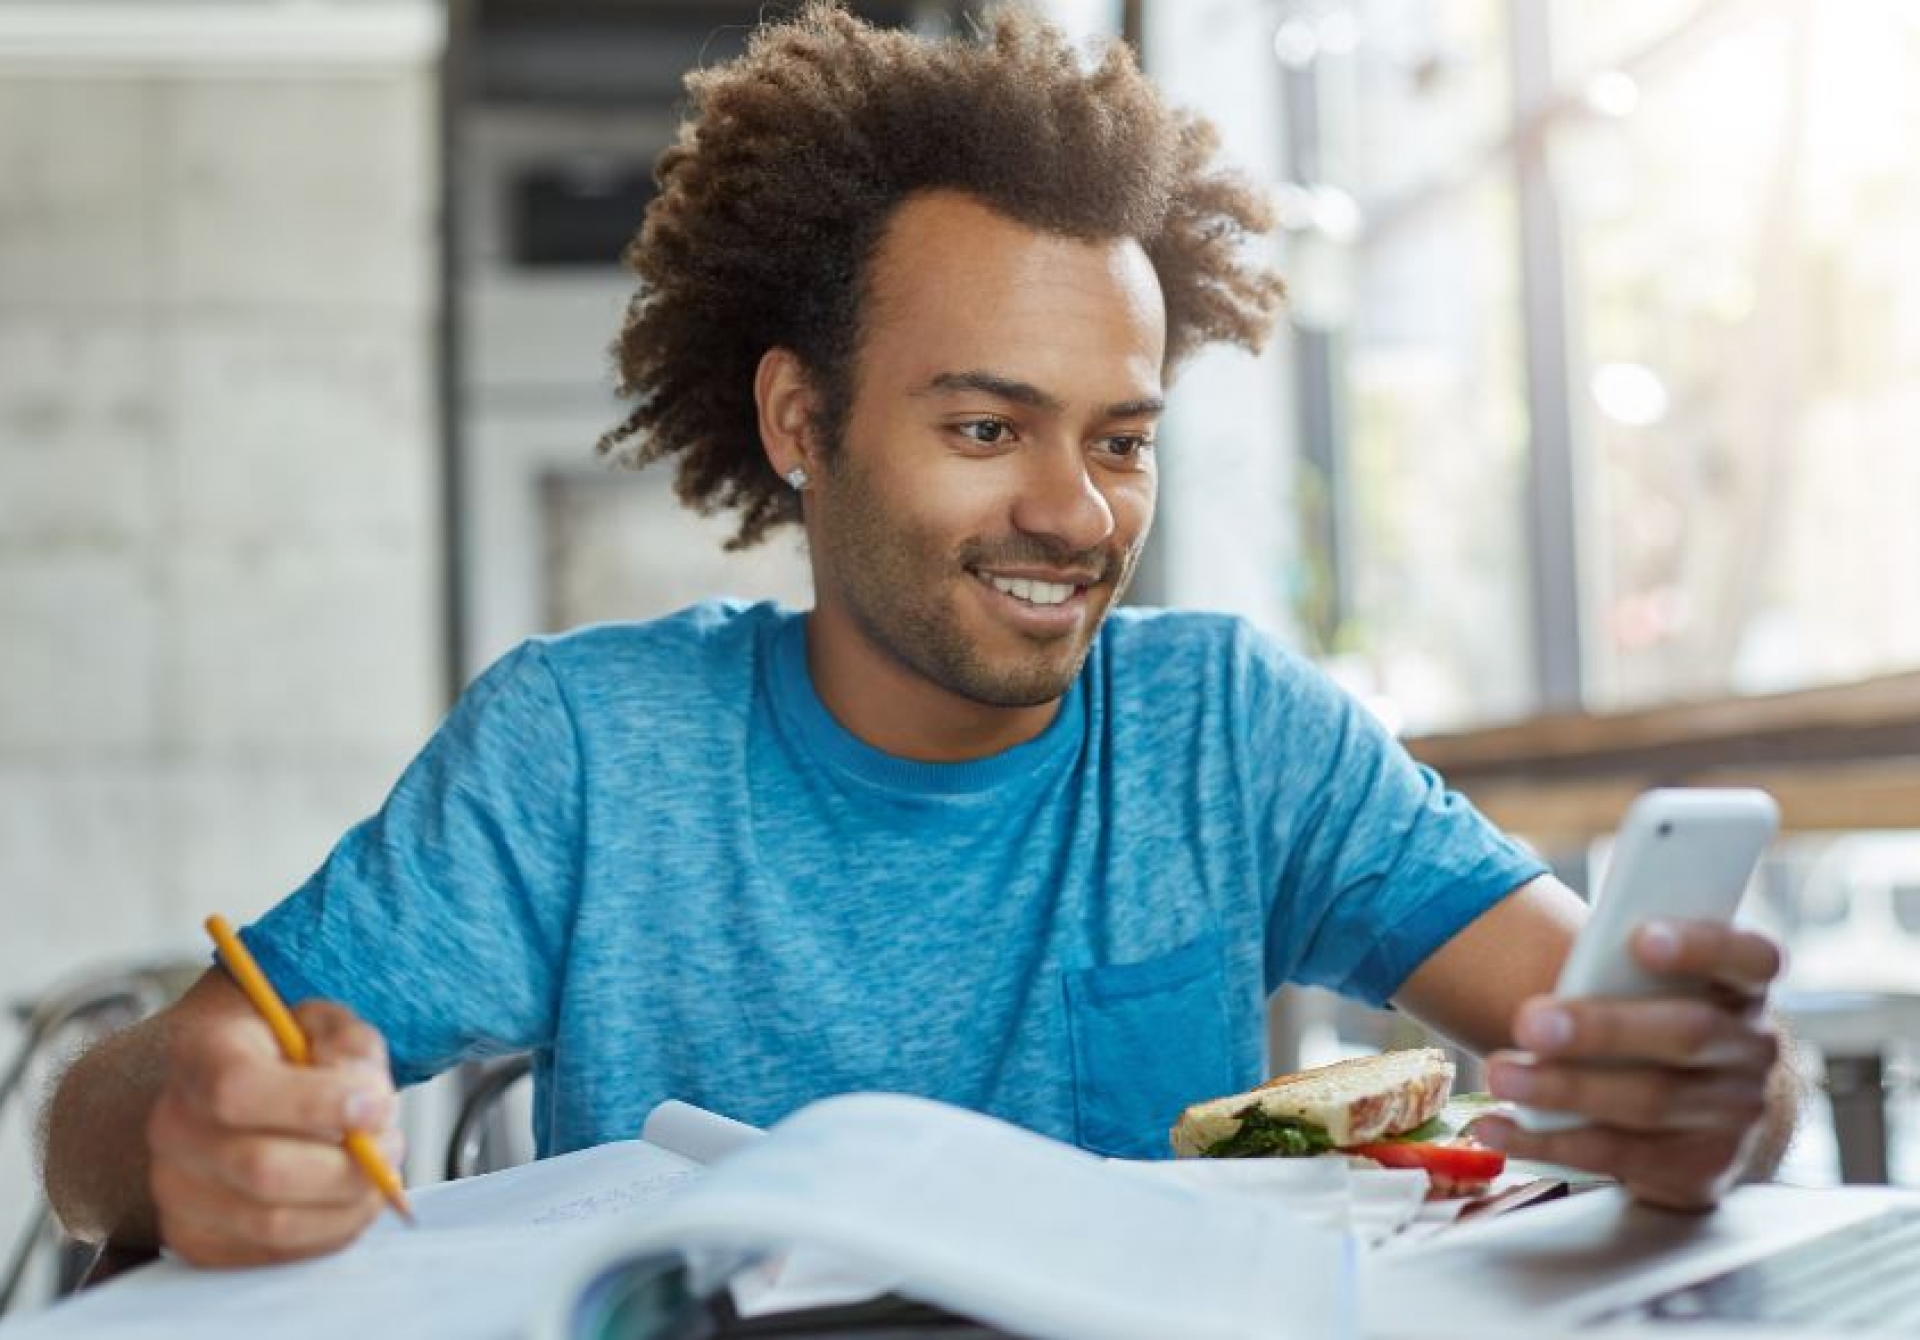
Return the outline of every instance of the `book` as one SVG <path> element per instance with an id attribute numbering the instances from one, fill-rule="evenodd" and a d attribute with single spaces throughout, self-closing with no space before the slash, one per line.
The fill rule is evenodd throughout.
<path id="1" fill-rule="evenodd" d="M 1318 1225 L 1268 1198 L 1220 1193 L 1180 1177 L 1147 1175 L 987 1116 L 913 1096 L 856 1093 L 809 1104 L 763 1133 L 680 1103 L 657 1108 L 639 1137 L 413 1193 L 418 1230 L 385 1220 L 346 1251 L 314 1261 L 242 1271 L 201 1271 L 167 1260 L 8 1327 L 0 1338 L 168 1335 L 314 1337 L 403 1335 L 425 1339 L 799 1333 L 779 1319 L 959 1316 L 1037 1340 L 1240 1340 L 1251 1335 L 1352 1336 L 1357 1325 L 1357 1238 Z"/>
<path id="2" fill-rule="evenodd" d="M 1336 1337 L 1352 1330 L 1355 1241 L 1307 1222 L 1277 1203 L 1210 1192 L 1185 1182 L 1147 1176 L 987 1116 L 918 1098 L 864 1093 L 828 1099 L 804 1108 L 716 1164 L 696 1186 L 579 1261 L 534 1331 L 543 1340 L 593 1333 L 587 1299 L 617 1293 L 610 1283 L 667 1258 L 689 1262 L 690 1288 L 699 1293 L 738 1276 L 744 1265 L 798 1246 L 814 1261 L 833 1262 L 855 1281 L 1030 1337 L 1162 1340 L 1168 1336 L 1238 1338 L 1296 1328 L 1300 1335 Z"/>

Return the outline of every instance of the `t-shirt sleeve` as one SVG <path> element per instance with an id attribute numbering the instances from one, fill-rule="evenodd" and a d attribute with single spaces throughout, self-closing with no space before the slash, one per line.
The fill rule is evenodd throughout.
<path id="1" fill-rule="evenodd" d="M 582 815 L 577 737 L 560 688 L 539 643 L 527 643 L 497 663 L 471 686 L 374 816 L 351 828 L 312 878 L 242 934 L 266 973 L 290 1001 L 321 997 L 344 1002 L 385 1034 L 399 1083 L 417 1082 L 461 1060 L 549 1045 L 578 876 Z"/>
<path id="2" fill-rule="evenodd" d="M 1414 761 L 1365 708 L 1308 664 L 1270 647 L 1251 651 L 1254 758 L 1267 760 L 1268 833 L 1274 878 L 1268 915 L 1267 973 L 1270 990 L 1287 981 L 1322 986 L 1377 1006 L 1385 1003 L 1424 960 L 1485 910 L 1547 868 L 1537 857 L 1500 832 L 1431 769 Z"/>

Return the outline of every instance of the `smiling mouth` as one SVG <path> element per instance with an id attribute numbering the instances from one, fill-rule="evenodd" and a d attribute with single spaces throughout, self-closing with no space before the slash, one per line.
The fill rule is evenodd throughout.
<path id="1" fill-rule="evenodd" d="M 975 572 L 976 576 L 986 584 L 1006 595 L 1031 605 L 1043 608 L 1061 605 L 1086 588 L 1080 584 L 1021 577 L 1005 577 L 983 572 Z"/>

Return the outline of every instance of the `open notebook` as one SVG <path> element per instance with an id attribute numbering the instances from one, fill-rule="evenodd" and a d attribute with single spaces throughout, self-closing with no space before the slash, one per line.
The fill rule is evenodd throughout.
<path id="1" fill-rule="evenodd" d="M 1357 1239 L 1318 1225 L 1277 1199 L 1231 1193 L 1099 1158 L 982 1115 L 917 1098 L 866 1093 L 822 1100 L 761 1133 L 681 1104 L 664 1105 L 640 1138 L 416 1193 L 417 1231 L 386 1221 L 347 1251 L 317 1261 L 255 1270 L 206 1272 L 167 1260 L 0 1330 L 2 1340 L 36 1337 L 366 1337 L 555 1337 L 594 1334 L 660 1289 L 706 1297 L 727 1289 L 729 1305 L 749 1314 L 893 1292 L 1027 1336 L 1119 1340 L 1290 1334 L 1337 1339 L 1354 1334 Z"/>

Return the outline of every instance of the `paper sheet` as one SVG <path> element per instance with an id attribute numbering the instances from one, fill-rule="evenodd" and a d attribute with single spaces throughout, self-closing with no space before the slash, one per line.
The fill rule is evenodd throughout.
<path id="1" fill-rule="evenodd" d="M 748 1317 L 864 1302 L 898 1288 L 902 1281 L 899 1273 L 854 1265 L 837 1253 L 802 1247 L 764 1257 L 739 1272 L 729 1284 L 735 1308 L 741 1316 Z"/>
<path id="2" fill-rule="evenodd" d="M 1371 1248 L 1391 1240 L 1428 1214 L 1428 1178 L 1419 1170 L 1357 1168 L 1340 1159 L 1277 1159 L 1145 1161 L 1112 1159 L 1107 1165 L 1147 1177 L 1187 1184 L 1207 1193 L 1250 1196 L 1337 1233 L 1351 1233 Z M 898 1288 L 903 1281 L 897 1272 L 880 1275 L 861 1272 L 831 1253 L 803 1249 L 766 1258 L 734 1280 L 731 1286 L 736 1309 L 746 1317 L 812 1307 L 859 1302 Z"/>
<path id="3" fill-rule="evenodd" d="M 410 1195 L 421 1229 L 477 1227 L 545 1227 L 593 1224 L 646 1208 L 698 1177 L 701 1165 L 679 1154 L 643 1141 L 625 1141 L 591 1148 L 465 1180 L 418 1189 Z M 374 1231 L 405 1234 L 407 1229 L 392 1216 L 385 1217 Z"/>
<path id="4" fill-rule="evenodd" d="M 0 1329 L 6 1340 L 176 1340 L 185 1335 L 201 1340 L 338 1340 L 342 1337 L 408 1336 L 411 1340 L 501 1340 L 516 1336 L 579 1247 L 579 1235 L 522 1229 L 496 1230 L 446 1229 L 367 1237 L 339 1254 L 293 1265 L 230 1271 L 202 1271 L 166 1260 Z"/>

